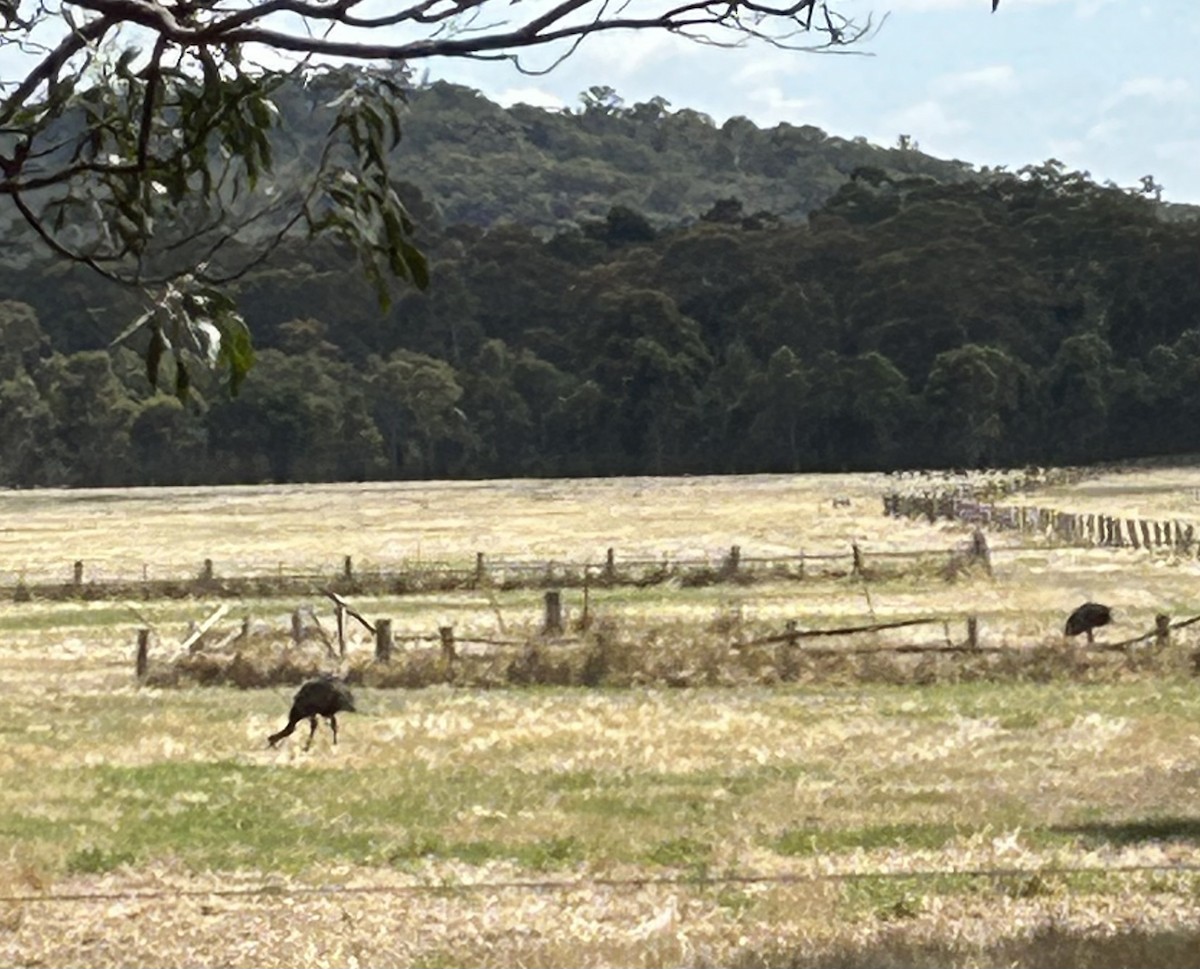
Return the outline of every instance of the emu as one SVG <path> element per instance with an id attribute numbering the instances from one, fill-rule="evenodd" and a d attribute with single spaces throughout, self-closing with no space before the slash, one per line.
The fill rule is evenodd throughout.
<path id="1" fill-rule="evenodd" d="M 337 744 L 337 726 L 336 715 L 341 712 L 357 712 L 350 689 L 341 681 L 329 675 L 304 683 L 296 693 L 289 713 L 287 726 L 268 737 L 269 746 L 273 747 L 282 739 L 292 734 L 300 720 L 309 719 L 311 727 L 310 735 L 304 749 L 309 750 L 318 725 L 318 717 L 323 716 L 328 719 L 333 735 L 333 745 Z"/>
<path id="2" fill-rule="evenodd" d="M 1093 629 L 1109 624 L 1112 619 L 1111 610 L 1108 606 L 1092 602 L 1086 602 L 1071 613 L 1066 621 L 1065 630 L 1065 636 L 1077 636 L 1082 633 L 1086 633 L 1089 645 L 1094 642 Z"/>

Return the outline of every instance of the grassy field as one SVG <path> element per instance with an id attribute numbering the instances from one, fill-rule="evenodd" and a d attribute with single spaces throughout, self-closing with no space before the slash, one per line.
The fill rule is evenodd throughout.
<path id="1" fill-rule="evenodd" d="M 0 965 L 573 965 L 892 966 L 1200 964 L 1200 698 L 1185 658 L 1196 645 L 1187 631 L 1171 646 L 1176 662 L 1109 662 L 1101 676 L 1054 675 L 908 686 L 845 677 L 705 688 L 357 690 L 361 713 L 344 717 L 337 749 L 324 725 L 308 752 L 301 731 L 274 751 L 264 741 L 284 720 L 291 689 L 138 689 L 132 678 L 133 631 L 149 621 L 166 650 L 212 602 L 0 604 L 5 715 L 0 725 Z M 0 494 L 1 569 L 27 570 L 74 558 L 181 568 L 197 556 L 265 563 L 367 553 L 362 533 L 390 527 L 397 556 L 587 555 L 610 545 L 654 551 L 812 547 L 858 539 L 868 548 L 952 547 L 962 531 L 883 519 L 877 500 L 884 478 L 851 477 L 542 483 L 176 492 Z M 750 630 L 924 614 L 978 613 L 989 642 L 1059 652 L 1061 615 L 1087 596 L 1112 602 L 1119 614 L 1110 639 L 1141 633 L 1160 609 L 1179 617 L 1200 612 L 1196 561 L 1125 551 L 997 548 L 994 577 L 973 574 L 953 583 L 922 575 L 866 585 L 847 579 L 734 587 L 607 589 L 590 603 L 598 616 L 643 633 L 649 648 L 685 648 L 735 621 Z M 446 622 L 480 635 L 534 626 L 540 595 L 516 592 L 370 600 L 361 607 L 418 635 Z M 1120 475 L 1083 482 L 1052 500 L 1070 510 L 1097 494 L 1151 516 L 1200 483 L 1200 471 Z M 231 613 L 285 626 L 293 602 L 239 602 Z M 414 510 L 454 505 L 425 522 Z"/>
<path id="2" fill-rule="evenodd" d="M 0 585 L 22 576 L 28 581 L 68 581 L 74 560 L 84 561 L 88 579 L 191 576 L 210 558 L 218 574 L 270 573 L 276 569 L 340 571 L 347 554 L 363 569 L 403 563 L 438 562 L 470 567 L 478 550 L 499 557 L 603 562 L 610 546 L 623 558 L 723 556 L 736 543 L 750 556 L 844 549 L 856 538 L 873 548 L 942 546 L 944 538 L 881 516 L 881 496 L 896 484 L 882 475 L 536 480 L 259 487 L 0 492 Z M 833 507 L 834 497 L 851 498 L 850 506 Z"/>

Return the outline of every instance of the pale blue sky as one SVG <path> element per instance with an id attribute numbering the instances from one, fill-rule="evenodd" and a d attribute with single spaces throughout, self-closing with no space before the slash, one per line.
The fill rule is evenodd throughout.
<path id="1" fill-rule="evenodd" d="M 742 114 L 763 127 L 785 122 L 817 125 L 831 134 L 892 146 L 900 133 L 911 135 L 929 154 L 984 165 L 1018 167 L 1053 157 L 1096 178 L 1130 186 L 1149 173 L 1165 187 L 1165 200 L 1200 203 L 1200 2 L 1196 0 L 1002 0 L 997 14 L 990 13 L 990 0 L 847 0 L 849 11 L 887 18 L 877 35 L 860 49 L 872 56 L 832 56 L 781 51 L 760 45 L 738 50 L 714 49 L 659 35 L 627 34 L 591 39 L 553 72 L 543 77 L 524 77 L 505 65 L 453 62 L 430 63 L 431 75 L 472 85 L 496 101 L 578 106 L 578 94 L 593 85 L 610 85 L 630 104 L 661 94 L 676 109 L 688 106 L 721 121 Z"/>

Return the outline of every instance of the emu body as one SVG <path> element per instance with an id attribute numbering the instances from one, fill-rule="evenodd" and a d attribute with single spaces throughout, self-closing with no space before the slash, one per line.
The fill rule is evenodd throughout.
<path id="1" fill-rule="evenodd" d="M 274 747 L 279 741 L 292 734 L 300 722 L 306 719 L 310 721 L 310 734 L 305 746 L 306 750 L 310 747 L 318 725 L 318 717 L 323 716 L 328 719 L 333 735 L 333 744 L 337 744 L 337 726 L 336 715 L 340 712 L 356 712 L 353 696 L 348 687 L 340 681 L 330 677 L 310 681 L 303 684 L 295 695 L 288 717 L 288 723 L 284 728 L 268 737 L 269 746 Z"/>
<path id="2" fill-rule="evenodd" d="M 1086 632 L 1089 644 L 1094 641 L 1093 631 L 1097 628 L 1109 624 L 1112 619 L 1111 610 L 1108 606 L 1088 601 L 1073 611 L 1067 619 L 1064 632 L 1068 636 L 1076 636 Z"/>

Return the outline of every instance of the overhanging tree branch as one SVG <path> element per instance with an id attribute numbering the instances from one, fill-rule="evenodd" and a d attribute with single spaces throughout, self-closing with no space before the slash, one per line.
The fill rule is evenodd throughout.
<path id="1" fill-rule="evenodd" d="M 869 17 L 860 23 L 843 13 L 847 0 L 549 0 L 413 0 L 376 15 L 354 0 L 43 0 L 30 12 L 11 0 L 0 0 L 0 63 L 28 64 L 22 77 L 0 77 L 0 205 L 6 197 L 50 252 L 142 290 L 162 312 L 147 312 L 147 326 L 166 315 L 185 337 L 187 313 L 216 303 L 213 296 L 192 299 L 184 289 L 225 283 L 264 259 L 294 229 L 333 234 L 355 248 L 371 282 L 386 301 L 391 278 L 425 286 L 429 270 L 412 240 L 414 227 L 390 181 L 389 156 L 401 134 L 398 109 L 412 64 L 438 58 L 508 59 L 526 73 L 545 73 L 592 36 L 633 31 L 667 32 L 708 45 L 737 46 L 754 42 L 807 51 L 851 51 L 874 27 Z M 283 192 L 274 170 L 272 132 L 279 116 L 271 97 L 284 81 L 302 84 L 312 58 L 389 66 L 357 71 L 330 106 L 336 117 L 316 164 Z M 191 349 L 236 368 L 252 359 L 241 343 L 228 353 L 210 353 L 213 326 L 235 341 L 243 341 L 232 306 L 222 303 L 222 320 L 198 319 Z M 297 57 L 294 68 L 266 67 L 249 59 L 267 52 Z M 533 49 L 552 50 L 552 67 L 535 70 L 520 62 Z M 163 349 L 183 354 L 189 341 L 179 338 Z M 240 263 L 226 256 L 236 240 Z"/>

